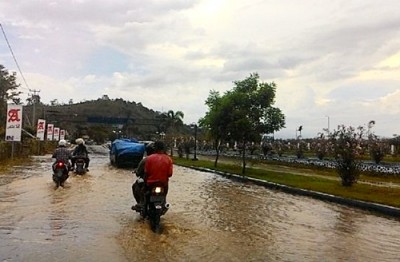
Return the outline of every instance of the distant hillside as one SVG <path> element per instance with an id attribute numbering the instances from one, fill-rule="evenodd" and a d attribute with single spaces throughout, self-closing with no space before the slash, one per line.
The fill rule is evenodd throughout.
<path id="1" fill-rule="evenodd" d="M 31 119 L 35 118 L 36 123 L 38 118 L 46 119 L 47 123 L 51 123 L 60 128 L 67 130 L 72 139 L 83 135 L 87 135 L 96 140 L 110 139 L 114 136 L 134 137 L 140 139 L 150 139 L 165 131 L 165 120 L 162 116 L 162 112 L 158 112 L 145 107 L 140 103 L 125 101 L 122 99 L 97 99 L 97 100 L 81 102 L 76 104 L 54 105 L 46 105 L 42 104 L 30 105 L 24 107 L 24 126 L 34 126 Z"/>

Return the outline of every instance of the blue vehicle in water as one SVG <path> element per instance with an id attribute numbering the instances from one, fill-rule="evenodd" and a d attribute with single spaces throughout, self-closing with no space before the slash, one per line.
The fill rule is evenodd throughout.
<path id="1" fill-rule="evenodd" d="M 110 150 L 110 160 L 111 164 L 117 167 L 131 167 L 136 168 L 143 157 L 145 152 L 145 144 L 141 143 L 134 139 L 116 139 L 111 143 Z"/>

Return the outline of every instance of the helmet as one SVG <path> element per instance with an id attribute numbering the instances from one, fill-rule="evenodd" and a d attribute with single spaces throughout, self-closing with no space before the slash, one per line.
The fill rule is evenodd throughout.
<path id="1" fill-rule="evenodd" d="M 79 138 L 75 140 L 76 144 L 81 145 L 79 144 L 84 144 L 84 139 L 80 138 Z"/>
<path id="2" fill-rule="evenodd" d="M 59 140 L 58 145 L 61 146 L 66 146 L 67 143 L 66 140 L 62 139 L 63 140 Z"/>
<path id="3" fill-rule="evenodd" d="M 155 152 L 154 143 L 151 143 L 149 144 L 145 147 L 146 155 L 150 155 L 154 153 Z"/>
<path id="4" fill-rule="evenodd" d="M 165 151 L 166 149 L 165 144 L 161 141 L 155 141 L 154 144 L 154 150 L 157 151 Z"/>

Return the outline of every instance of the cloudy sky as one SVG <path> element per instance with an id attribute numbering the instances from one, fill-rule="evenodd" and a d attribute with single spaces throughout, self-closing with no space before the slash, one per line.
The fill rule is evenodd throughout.
<path id="1" fill-rule="evenodd" d="M 286 116 L 286 128 L 274 134 L 279 138 L 294 138 L 298 127 L 303 126 L 302 137 L 314 137 L 325 128 L 336 129 L 337 125 L 366 126 L 371 119 L 377 123 L 372 129 L 377 135 L 389 137 L 400 132 L 400 0 L 280 0 L 63 0 L 17 0 L 0 2 L 0 21 L 25 79 L 26 83 L 22 78 L 3 35 L 0 39 L 0 63 L 11 71 L 16 71 L 25 99 L 31 90 L 39 90 L 42 102 L 47 103 L 55 99 L 63 103 L 97 99 L 104 95 L 136 102 L 156 111 L 180 110 L 185 113 L 184 122 L 189 124 L 198 120 L 208 110 L 204 103 L 211 89 L 224 92 L 233 88 L 233 81 L 243 80 L 251 74 L 257 72 L 262 82 L 275 82 L 277 86 L 275 106 L 279 107 Z"/>

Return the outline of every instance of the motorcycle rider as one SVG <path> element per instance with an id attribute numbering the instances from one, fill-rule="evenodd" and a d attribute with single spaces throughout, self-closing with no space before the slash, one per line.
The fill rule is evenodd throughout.
<path id="1" fill-rule="evenodd" d="M 68 168 L 69 169 L 71 165 L 70 164 L 71 154 L 70 150 L 66 148 L 67 143 L 65 139 L 64 141 L 63 139 L 58 142 L 58 146 L 55 150 L 52 156 L 55 160 L 55 161 L 52 166 L 54 172 L 54 169 L 55 165 L 58 161 L 62 161 Z"/>
<path id="2" fill-rule="evenodd" d="M 154 144 L 150 144 L 146 146 L 146 157 L 143 158 L 139 163 L 135 171 L 134 171 L 137 177 L 136 181 L 132 184 L 132 192 L 137 204 L 132 206 L 131 209 L 139 211 L 142 208 L 144 200 L 145 188 L 145 182 L 144 184 L 145 175 L 144 168 L 146 160 L 147 157 L 154 153 Z"/>
<path id="3" fill-rule="evenodd" d="M 147 189 L 154 183 L 162 183 L 165 188 L 165 196 L 168 192 L 168 185 L 169 177 L 171 177 L 173 173 L 173 162 L 171 158 L 166 154 L 166 147 L 162 141 L 157 141 L 153 144 L 154 146 L 154 153 L 146 157 L 146 158 L 143 164 L 144 166 L 144 180 L 145 184 L 143 192 L 142 199 L 144 199 L 144 195 Z M 137 205 L 132 207 L 132 209 L 138 211 L 141 209 L 141 205 Z"/>
<path id="4" fill-rule="evenodd" d="M 76 158 L 83 158 L 85 162 L 85 167 L 86 171 L 89 171 L 89 168 L 88 170 L 90 160 L 88 156 L 89 153 L 88 152 L 87 148 L 86 148 L 84 139 L 80 138 L 79 138 L 75 140 L 75 141 L 77 145 L 72 153 L 72 159 L 71 157 L 72 166 L 71 170 L 74 170 L 76 160 L 78 159 Z"/>

